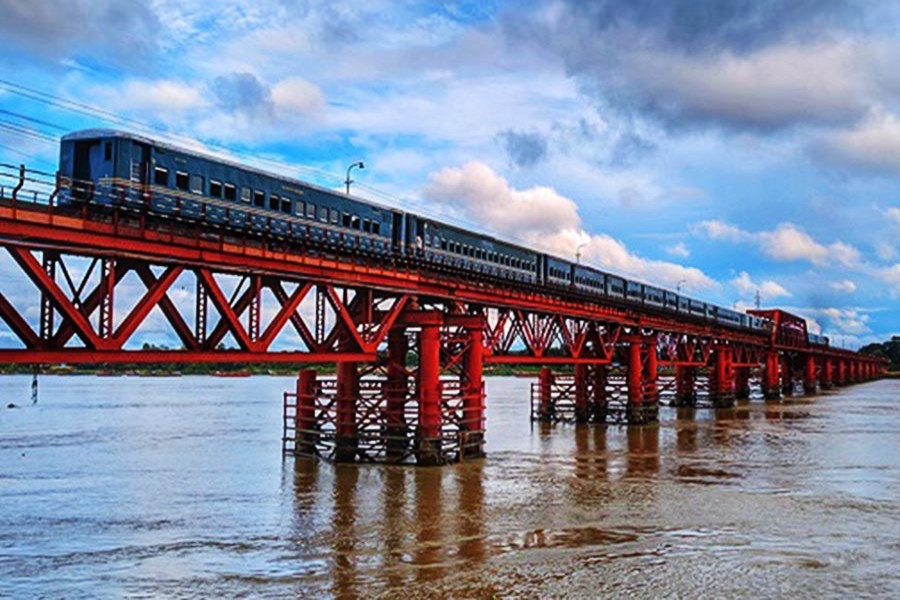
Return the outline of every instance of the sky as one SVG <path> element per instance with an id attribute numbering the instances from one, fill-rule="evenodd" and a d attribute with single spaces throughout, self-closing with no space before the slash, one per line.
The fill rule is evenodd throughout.
<path id="1" fill-rule="evenodd" d="M 341 189 L 347 165 L 362 160 L 366 169 L 354 172 L 355 194 L 449 220 L 583 262 L 733 308 L 778 307 L 806 317 L 812 330 L 847 348 L 900 335 L 900 41 L 900 4 L 834 0 L 601 0 L 429 2 L 370 0 L 366 2 L 279 0 L 70 0 L 64 3 L 0 0 L 0 162 L 55 169 L 58 137 L 69 130 L 113 126 L 171 136 L 281 172 Z"/>

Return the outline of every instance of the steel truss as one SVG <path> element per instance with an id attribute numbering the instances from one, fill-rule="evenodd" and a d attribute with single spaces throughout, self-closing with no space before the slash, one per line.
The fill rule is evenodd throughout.
<path id="1" fill-rule="evenodd" d="M 659 403 L 729 405 L 750 395 L 753 385 L 769 400 L 794 391 L 798 381 L 806 393 L 874 378 L 885 370 L 885 361 L 807 341 L 804 322 L 781 311 L 767 312 L 782 328 L 761 334 L 610 299 L 601 301 L 569 288 L 529 286 L 439 270 L 414 258 L 392 259 L 338 247 L 318 248 L 265 234 L 254 237 L 225 230 L 209 230 L 175 219 L 160 223 L 149 215 L 121 214 L 114 208 L 74 211 L 54 205 L 58 190 L 24 201 L 25 169 L 20 170 L 18 185 L 0 189 L 0 244 L 22 283 L 0 282 L 0 317 L 19 344 L 0 350 L 0 362 L 24 364 L 265 362 L 270 363 L 336 363 L 337 378 L 323 378 L 308 370 L 301 371 L 296 390 L 285 396 L 285 449 L 345 461 L 387 461 L 437 464 L 483 455 L 484 415 L 483 366 L 503 364 L 537 365 L 544 368 L 533 393 L 535 419 L 643 423 L 655 420 Z M 165 348 L 151 339 L 154 332 L 164 340 L 178 339 L 179 348 Z"/>

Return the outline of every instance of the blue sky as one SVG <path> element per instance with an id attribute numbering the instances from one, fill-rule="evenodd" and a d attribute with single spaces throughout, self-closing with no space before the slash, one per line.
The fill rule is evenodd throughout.
<path id="1" fill-rule="evenodd" d="M 900 171 L 900 11 L 891 3 L 809 0 L 758 2 L 752 0 L 491 2 L 340 2 L 194 0 L 27 2 L 2 0 L 0 79 L 138 121 L 155 134 L 185 136 L 213 149 L 338 188 L 351 161 L 365 160 L 356 191 L 382 201 L 464 222 L 572 258 L 579 247 L 586 262 L 730 306 L 751 307 L 758 289 L 764 306 L 781 306 L 805 316 L 837 344 L 850 347 L 900 334 L 900 195 L 896 192 Z M 69 129 L 111 125 L 106 119 L 31 99 L 0 83 L 0 123 L 24 125 L 55 137 Z M 52 170 L 57 156 L 53 141 L 22 138 L 0 127 L 0 162 L 23 162 Z"/>

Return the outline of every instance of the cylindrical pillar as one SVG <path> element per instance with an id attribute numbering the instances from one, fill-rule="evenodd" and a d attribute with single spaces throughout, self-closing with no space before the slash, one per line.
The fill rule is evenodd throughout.
<path id="1" fill-rule="evenodd" d="M 296 389 L 297 403 L 295 438 L 295 452 L 301 454 L 315 454 L 319 428 L 316 419 L 315 400 L 316 402 L 317 376 L 316 370 L 304 369 L 299 372 Z"/>
<path id="2" fill-rule="evenodd" d="M 793 373 L 792 356 L 786 351 L 782 356 L 781 383 L 781 390 L 783 395 L 788 396 L 793 396 Z"/>
<path id="3" fill-rule="evenodd" d="M 588 401 L 588 369 L 586 364 L 578 363 L 574 367 L 575 406 L 575 418 L 577 423 L 585 423 L 589 421 L 590 411 Z"/>
<path id="4" fill-rule="evenodd" d="M 746 366 L 734 367 L 734 395 L 736 400 L 746 400 L 750 398 L 750 367 Z"/>
<path id="5" fill-rule="evenodd" d="M 730 407 L 734 405 L 734 391 L 733 372 L 730 366 L 729 362 L 731 350 L 730 346 L 720 345 L 714 349 L 710 381 L 710 400 L 715 408 Z"/>
<path id="6" fill-rule="evenodd" d="M 539 417 L 541 421 L 551 421 L 555 413 L 555 407 L 552 394 L 553 376 L 551 369 L 547 367 L 542 367 L 539 374 Z"/>
<path id="7" fill-rule="evenodd" d="M 607 414 L 607 396 L 606 392 L 607 378 L 607 367 L 603 364 L 594 364 L 592 372 L 592 418 L 595 423 L 605 423 Z"/>
<path id="8" fill-rule="evenodd" d="M 778 352 L 774 350 L 766 351 L 763 381 L 763 392 L 765 400 L 777 400 L 781 398 L 781 393 L 779 379 L 779 357 Z"/>
<path id="9" fill-rule="evenodd" d="M 649 414 L 651 420 L 655 420 L 658 413 L 658 388 L 657 384 L 658 376 L 658 358 L 657 337 L 654 335 L 646 338 L 646 356 L 644 374 L 644 395 L 643 400 L 644 412 Z"/>
<path id="10" fill-rule="evenodd" d="M 816 380 L 816 364 L 814 355 L 810 354 L 807 355 L 805 360 L 804 381 L 804 393 L 808 395 L 812 395 L 816 393 L 817 389 Z"/>
<path id="11" fill-rule="evenodd" d="M 442 421 L 441 408 L 440 361 L 440 330 L 437 324 L 422 325 L 419 335 L 419 365 L 417 385 L 419 425 L 417 439 L 417 463 L 422 464 L 433 465 L 443 463 L 441 448 L 441 425 Z"/>
<path id="12" fill-rule="evenodd" d="M 643 381 L 642 344 L 640 339 L 636 338 L 629 341 L 628 352 L 627 377 L 628 405 L 628 410 L 627 417 L 629 424 L 641 424 L 644 422 L 643 405 Z"/>
<path id="13" fill-rule="evenodd" d="M 335 462 L 353 462 L 356 458 L 359 443 L 357 421 L 357 402 L 359 398 L 359 381 L 357 363 L 353 362 L 337 362 L 337 369 L 336 410 L 335 457 Z"/>
<path id="14" fill-rule="evenodd" d="M 388 361 L 384 391 L 386 406 L 385 416 L 387 437 L 386 444 L 387 460 L 391 462 L 402 461 L 406 454 L 409 444 L 409 434 L 405 411 L 409 387 L 408 374 L 406 368 L 406 360 L 409 348 L 408 340 L 405 329 L 398 327 L 390 330 L 388 334 Z"/>
<path id="15" fill-rule="evenodd" d="M 841 386 L 847 385 L 847 364 L 845 360 L 838 360 L 838 379 L 837 384 Z"/>
<path id="16" fill-rule="evenodd" d="M 822 389 L 831 389 L 834 384 L 833 380 L 834 376 L 834 364 L 832 359 L 828 358 L 823 358 L 822 378 L 821 385 Z"/>
<path id="17" fill-rule="evenodd" d="M 696 374 L 696 367 L 677 365 L 675 371 L 676 385 L 675 402 L 676 406 L 694 406 L 696 403 L 696 392 L 695 388 Z"/>
<path id="18" fill-rule="evenodd" d="M 467 328 L 469 342 L 465 356 L 466 386 L 463 402 L 463 422 L 461 426 L 464 432 L 462 454 L 468 458 L 483 457 L 484 410 L 483 353 L 483 330 L 479 327 Z"/>

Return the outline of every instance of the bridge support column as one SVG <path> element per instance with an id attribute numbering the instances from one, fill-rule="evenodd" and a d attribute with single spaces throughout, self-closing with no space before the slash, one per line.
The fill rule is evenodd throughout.
<path id="1" fill-rule="evenodd" d="M 821 388 L 824 390 L 831 389 L 834 385 L 833 381 L 834 373 L 834 364 L 832 359 L 828 358 L 823 358 Z"/>
<path id="2" fill-rule="evenodd" d="M 588 368 L 586 364 L 578 363 L 574 367 L 574 382 L 575 404 L 575 421 L 578 423 L 587 423 L 590 419 L 590 407 L 588 401 Z"/>
<path id="3" fill-rule="evenodd" d="M 734 406 L 734 390 L 733 369 L 731 364 L 732 356 L 731 346 L 720 345 L 715 348 L 712 359 L 713 363 L 709 380 L 709 388 L 710 400 L 715 408 L 725 408 Z"/>
<path id="4" fill-rule="evenodd" d="M 388 364 L 386 370 L 386 378 L 383 384 L 383 393 L 385 398 L 386 442 L 386 459 L 390 462 L 402 461 L 409 447 L 409 431 L 405 411 L 409 389 L 408 374 L 406 370 L 406 361 L 409 348 L 409 344 L 406 332 L 403 328 L 392 328 L 388 334 Z"/>
<path id="5" fill-rule="evenodd" d="M 642 376 L 643 372 L 641 343 L 640 339 L 634 339 L 629 342 L 628 351 L 627 378 L 628 402 L 628 410 L 627 419 L 630 424 L 639 424 L 643 423 L 643 385 Z"/>
<path id="6" fill-rule="evenodd" d="M 485 398 L 483 376 L 483 331 L 480 325 L 466 327 L 468 342 L 464 357 L 465 373 L 464 381 L 465 389 L 463 401 L 463 419 L 461 425 L 461 429 L 463 437 L 461 452 L 465 458 L 478 458 L 484 456 L 484 406 Z"/>
<path id="7" fill-rule="evenodd" d="M 592 420 L 596 423 L 605 423 L 607 416 L 607 394 L 606 390 L 607 380 L 607 366 L 604 364 L 594 364 L 592 372 Z"/>
<path id="8" fill-rule="evenodd" d="M 777 351 L 771 350 L 766 352 L 765 359 L 765 366 L 763 376 L 763 395 L 766 400 L 779 400 L 781 397 L 781 391 L 779 379 L 779 356 Z"/>
<path id="9" fill-rule="evenodd" d="M 846 361 L 842 360 L 838 360 L 838 367 L 837 386 L 843 386 L 847 385 L 847 368 Z"/>
<path id="10" fill-rule="evenodd" d="M 696 367 L 685 366 L 677 365 L 675 372 L 676 383 L 675 406 L 695 406 L 696 402 L 696 391 L 695 387 L 696 379 Z"/>
<path id="11" fill-rule="evenodd" d="M 816 364 L 814 355 L 810 354 L 805 357 L 804 384 L 804 393 L 807 395 L 813 395 L 817 392 L 816 375 Z"/>
<path id="12" fill-rule="evenodd" d="M 734 394 L 735 400 L 746 400 L 750 398 L 750 367 L 744 366 L 739 367 L 734 367 Z"/>
<path id="13" fill-rule="evenodd" d="M 784 396 L 793 396 L 793 358 L 789 352 L 785 352 L 782 354 L 781 377 L 781 391 Z"/>
<path id="14" fill-rule="evenodd" d="M 659 392 L 657 383 L 659 370 L 658 363 L 658 340 L 656 335 L 652 335 L 645 338 L 645 348 L 646 358 L 644 362 L 644 391 L 643 402 L 645 417 L 645 421 L 657 421 L 659 408 L 658 404 L 659 400 Z"/>
<path id="15" fill-rule="evenodd" d="M 539 374 L 539 420 L 547 422 L 552 421 L 555 411 L 555 407 L 553 401 L 552 389 L 554 378 L 551 369 L 547 367 L 542 367 Z"/>
<path id="16" fill-rule="evenodd" d="M 656 403 L 656 373 L 658 362 L 656 354 L 656 348 L 655 337 L 651 337 L 649 347 L 644 348 L 648 338 L 636 335 L 628 341 L 627 356 L 627 373 L 626 377 L 628 398 L 627 407 L 627 420 L 629 424 L 638 425 L 656 421 L 658 412 L 658 407 Z"/>
<path id="17" fill-rule="evenodd" d="M 416 460 L 419 465 L 435 465 L 443 463 L 441 429 L 441 415 L 440 348 L 441 341 L 439 324 L 434 323 L 423 323 L 419 333 L 419 365 L 417 383 L 418 417 L 419 421 L 416 439 Z"/>
<path id="18" fill-rule="evenodd" d="M 337 412 L 335 438 L 335 462 L 353 462 L 356 458 L 358 449 L 357 402 L 360 392 L 358 371 L 356 362 L 338 362 L 337 367 L 337 378 L 336 401 Z"/>
<path id="19" fill-rule="evenodd" d="M 318 425 L 316 417 L 317 375 L 316 370 L 306 369 L 299 372 L 296 389 L 297 404 L 296 413 L 296 421 L 294 452 L 298 454 L 311 455 L 316 454 L 316 443 L 318 439 Z"/>

